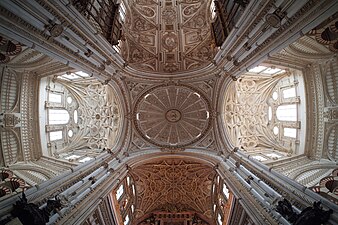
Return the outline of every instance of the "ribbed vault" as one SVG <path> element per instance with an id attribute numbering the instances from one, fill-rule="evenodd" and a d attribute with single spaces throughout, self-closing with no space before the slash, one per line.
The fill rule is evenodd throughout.
<path id="1" fill-rule="evenodd" d="M 166 158 L 168 159 L 156 160 L 136 167 L 131 170 L 131 175 L 135 181 L 137 197 L 136 212 L 136 218 L 139 218 L 147 214 L 154 212 L 167 212 L 171 213 L 192 212 L 197 212 L 211 219 L 211 192 L 212 182 L 216 174 L 212 167 L 190 159 L 172 158 Z"/>

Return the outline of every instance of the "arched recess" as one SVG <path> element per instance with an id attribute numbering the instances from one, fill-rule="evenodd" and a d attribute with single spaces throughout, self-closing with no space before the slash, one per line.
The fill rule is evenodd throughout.
<path id="1" fill-rule="evenodd" d="M 337 168 L 332 171 L 331 176 L 329 176 L 322 178 L 317 186 L 312 187 L 311 189 L 315 192 L 328 199 L 336 204 L 338 204 L 338 172 L 337 174 L 338 169 Z"/>
<path id="2" fill-rule="evenodd" d="M 17 177 L 12 177 L 12 173 L 10 176 L 0 181 L 0 198 L 11 195 L 13 193 L 17 193 L 25 189 L 27 186 L 26 182 L 22 179 Z M 2 170 L 1 174 L 3 175 L 7 174 L 12 172 L 8 170 Z"/>
<path id="3" fill-rule="evenodd" d="M 17 107 L 18 103 L 19 103 L 18 98 L 20 91 L 20 82 L 18 82 L 19 77 L 18 76 L 15 71 L 12 70 L 8 68 L 4 68 L 1 83 L 1 92 L 0 90 L 1 101 L 0 112 L 2 113 L 11 112 Z"/>
<path id="4" fill-rule="evenodd" d="M 222 112 L 225 137 L 231 142 L 231 145 L 240 147 L 253 156 L 257 156 L 257 160 L 262 161 L 268 159 L 270 161 L 286 157 L 303 153 L 304 149 L 299 140 L 304 138 L 305 122 L 300 115 L 305 109 L 305 99 L 298 96 L 304 96 L 303 89 L 303 82 L 301 72 L 294 70 L 284 70 L 272 66 L 260 65 L 250 70 L 242 76 L 239 80 L 229 83 L 223 93 L 224 97 L 222 104 L 221 112 Z M 267 156 L 272 154 L 277 157 Z M 293 114 L 291 113 L 291 107 Z"/>
<path id="5" fill-rule="evenodd" d="M 1 136 L 1 144 L 2 150 L 1 154 L 3 155 L 4 163 L 3 161 L 4 165 L 2 166 L 8 166 L 22 160 L 21 147 L 19 144 L 20 143 L 19 138 L 16 133 L 13 130 L 10 129 L 6 130 L 2 130 L 0 134 Z"/>
<path id="6" fill-rule="evenodd" d="M 165 153 L 156 153 L 131 159 L 128 163 L 129 170 L 128 175 L 133 178 L 135 184 L 137 197 L 134 219 L 129 214 L 129 219 L 133 219 L 133 224 L 138 224 L 152 215 L 156 217 L 159 216 L 169 216 L 170 212 L 177 211 L 184 212 L 192 216 L 196 213 L 198 217 L 209 224 L 214 224 L 212 214 L 211 189 L 217 173 L 214 167 L 216 163 L 211 158 L 198 156 L 200 154 L 184 154 L 180 156 L 176 156 Z M 198 203 L 195 203 L 191 200 L 196 198 Z M 166 215 L 161 214 L 161 212 L 167 212 Z"/>
<path id="7" fill-rule="evenodd" d="M 326 137 L 324 150 L 326 150 L 323 152 L 326 152 L 328 158 L 333 161 L 337 162 L 338 160 L 338 125 L 332 125 L 328 130 L 325 136 Z"/>
<path id="8" fill-rule="evenodd" d="M 6 196 L 6 195 L 10 195 L 12 192 L 10 188 L 6 186 L 0 186 L 0 198 Z"/>
<path id="9" fill-rule="evenodd" d="M 76 164 L 85 162 L 92 159 L 100 153 L 103 148 L 117 149 L 118 142 L 121 143 L 120 137 L 123 123 L 121 109 L 122 95 L 116 89 L 114 85 L 107 82 L 103 83 L 92 77 L 87 73 L 80 71 L 76 71 L 63 74 L 43 78 L 40 82 L 40 91 L 46 93 L 40 100 L 40 115 L 47 117 L 52 112 L 60 112 L 66 115 L 58 122 L 49 121 L 47 118 L 45 122 L 40 122 L 40 131 L 43 136 L 46 136 L 42 145 L 44 155 L 54 157 L 62 160 L 66 160 Z"/>
<path id="10" fill-rule="evenodd" d="M 315 185 L 319 182 L 321 178 L 330 174 L 330 171 L 337 167 L 334 165 L 327 165 L 323 164 L 325 165 L 311 165 L 305 166 L 300 168 L 292 174 L 290 174 L 290 178 L 296 181 L 305 186 L 306 186 L 310 187 Z"/>
<path id="11" fill-rule="evenodd" d="M 8 178 L 12 178 L 13 176 L 13 172 L 10 170 L 6 169 L 2 169 L 0 173 L 0 181 L 3 181 Z"/>
<path id="12" fill-rule="evenodd" d="M 25 180 L 32 185 L 38 184 L 55 177 L 55 174 L 48 169 L 36 166 L 37 165 L 21 164 L 16 164 L 10 167 L 11 170 L 20 177 Z"/>

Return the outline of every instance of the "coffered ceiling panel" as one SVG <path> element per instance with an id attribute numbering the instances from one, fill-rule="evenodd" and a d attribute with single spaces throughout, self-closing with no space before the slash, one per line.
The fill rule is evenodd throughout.
<path id="1" fill-rule="evenodd" d="M 155 72 L 166 72 L 170 73 L 189 70 L 197 69 L 211 63 L 215 53 L 214 42 L 210 31 L 211 17 L 209 8 L 211 1 L 202 0 L 184 1 L 144 0 L 134 0 L 127 10 L 126 15 L 126 19 L 123 29 L 124 37 L 122 43 L 122 54 L 129 66 L 139 70 Z"/>

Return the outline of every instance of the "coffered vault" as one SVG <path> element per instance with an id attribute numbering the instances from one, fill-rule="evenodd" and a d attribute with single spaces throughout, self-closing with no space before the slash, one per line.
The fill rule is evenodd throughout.
<path id="1" fill-rule="evenodd" d="M 125 0 L 119 1 L 97 0 L 1 0 L 0 5 L 0 65 L 1 69 L 0 116 L 1 151 L 0 196 L 0 221 L 5 224 L 13 219 L 10 213 L 21 192 L 25 190 L 28 201 L 48 210 L 47 202 L 57 195 L 62 206 L 50 213 L 47 224 L 167 225 L 290 224 L 287 215 L 276 208 L 282 198 L 289 199 L 296 213 L 318 201 L 322 202 L 324 210 L 333 209 L 328 225 L 338 222 L 337 194 L 338 122 L 337 103 L 338 99 L 337 22 L 338 2 L 331 0 L 288 1 L 190 0 Z"/>
<path id="2" fill-rule="evenodd" d="M 210 33 L 211 20 L 210 1 L 182 1 L 178 4 L 173 1 L 135 1 L 125 1 L 126 11 L 126 17 L 125 21 L 122 25 L 123 35 L 121 43 L 121 52 L 122 56 L 132 68 L 143 71 L 176 73 L 177 72 L 198 69 L 211 63 L 216 51 L 214 42 Z"/>

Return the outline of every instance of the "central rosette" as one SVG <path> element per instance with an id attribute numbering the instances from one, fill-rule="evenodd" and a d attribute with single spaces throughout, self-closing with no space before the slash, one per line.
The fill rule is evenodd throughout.
<path id="1" fill-rule="evenodd" d="M 134 124 L 136 129 L 141 136 L 149 142 L 160 147 L 181 147 L 189 145 L 201 139 L 210 127 L 209 108 L 209 103 L 205 96 L 200 91 L 185 85 L 162 85 L 151 88 L 139 97 L 134 108 Z"/>
<path id="2" fill-rule="evenodd" d="M 172 109 L 168 111 L 167 112 L 165 116 L 166 118 L 169 122 L 177 122 L 181 119 L 181 115 L 180 111 L 179 111 L 175 109 Z"/>

